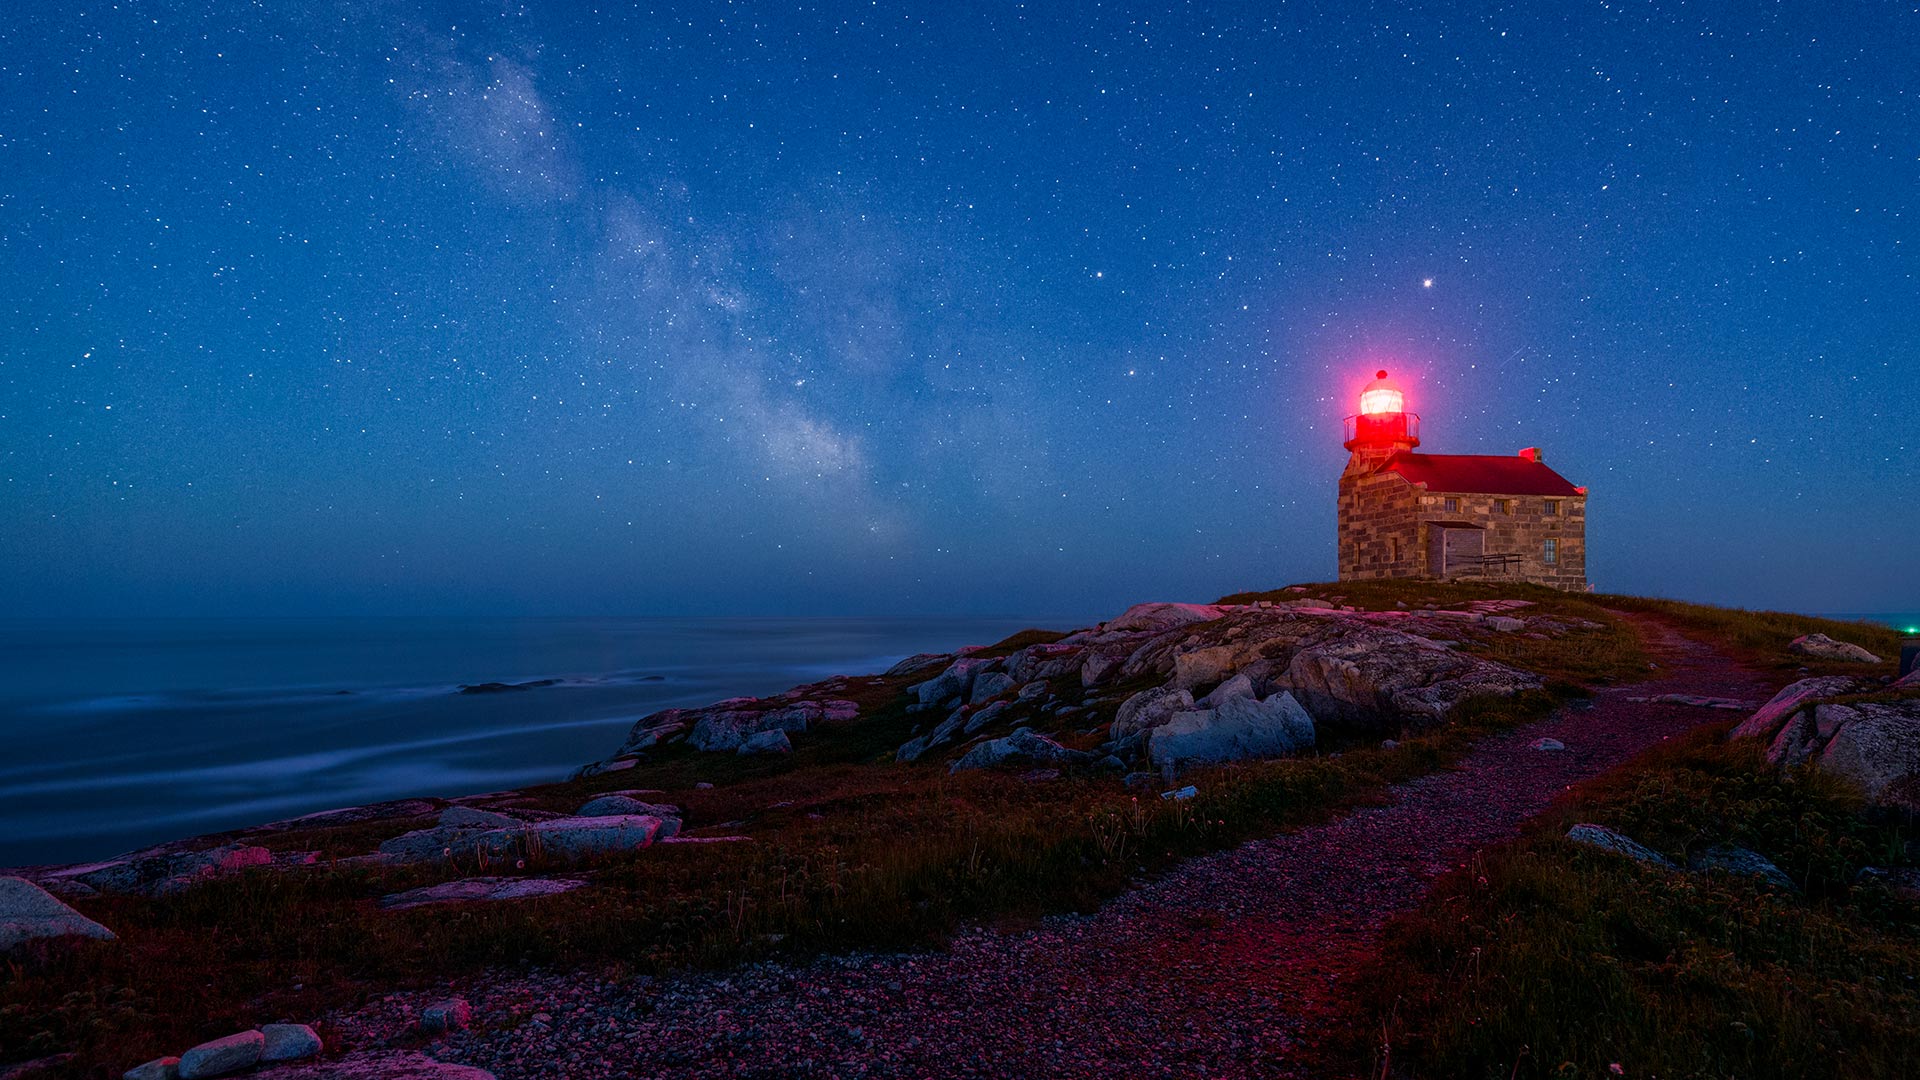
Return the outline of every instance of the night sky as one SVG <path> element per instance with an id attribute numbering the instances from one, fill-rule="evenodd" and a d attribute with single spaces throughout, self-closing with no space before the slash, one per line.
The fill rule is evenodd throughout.
<path id="1" fill-rule="evenodd" d="M 1378 366 L 1401 379 L 1433 452 L 1511 453 L 1530 444 L 1591 495 L 1589 572 L 1599 588 L 1817 611 L 1920 609 L 1920 467 L 1920 10 L 1913 5 L 1549 3 L 1467 12 L 1464 5 L 669 4 L 8 3 L 0 17 L 0 613 L 1108 613 L 1127 603 L 1331 578 L 1342 416 Z"/>

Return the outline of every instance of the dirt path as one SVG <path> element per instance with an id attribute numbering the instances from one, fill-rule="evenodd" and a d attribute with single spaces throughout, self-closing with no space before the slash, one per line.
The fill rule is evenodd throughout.
<path id="1" fill-rule="evenodd" d="M 482 1018 L 537 1011 L 549 1018 L 502 1030 L 460 1035 L 442 1049 L 444 1058 L 495 1070 L 500 1077 L 1158 1077 L 1203 1078 L 1287 1075 L 1301 1044 L 1334 1006 L 1336 985 L 1367 955 L 1386 919 L 1415 905 L 1433 878 L 1487 845 L 1509 837 L 1561 791 L 1667 738 L 1727 714 L 1702 708 L 1631 701 L 1631 697 L 1675 692 L 1762 700 L 1772 689 L 1767 679 L 1653 622 L 1643 621 L 1663 670 L 1654 681 L 1602 691 L 1588 707 L 1574 707 L 1482 743 L 1454 769 L 1398 786 L 1391 804 L 1189 862 L 1085 916 L 1053 918 L 1023 932 L 971 931 L 941 954 L 853 956 L 618 986 L 571 980 L 521 980 L 470 992 Z M 1562 753 L 1530 748 L 1542 736 L 1565 742 Z"/>

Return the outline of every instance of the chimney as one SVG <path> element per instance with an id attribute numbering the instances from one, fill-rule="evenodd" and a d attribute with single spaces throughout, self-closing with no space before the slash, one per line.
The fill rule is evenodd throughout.
<path id="1" fill-rule="evenodd" d="M 1518 456 L 1529 461 L 1537 463 L 1542 462 L 1543 456 L 1539 448 L 1535 447 L 1530 447 L 1519 450 Z"/>

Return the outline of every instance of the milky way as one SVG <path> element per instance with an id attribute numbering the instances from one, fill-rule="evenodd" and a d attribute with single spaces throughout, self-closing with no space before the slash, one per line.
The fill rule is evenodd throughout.
<path id="1" fill-rule="evenodd" d="M 1531 444 L 1592 495 L 1590 573 L 1601 588 L 1830 611 L 1920 607 L 1915 451 L 1919 436 L 1920 14 L 1910 5 L 1736 7 L 1574 2 L 1468 14 L 1460 5 L 925 5 L 241 4 L 15 4 L 0 21 L 0 612 L 1075 613 L 1331 576 L 1341 419 L 1375 368 L 1395 371 L 1434 451 L 1510 453 Z"/>

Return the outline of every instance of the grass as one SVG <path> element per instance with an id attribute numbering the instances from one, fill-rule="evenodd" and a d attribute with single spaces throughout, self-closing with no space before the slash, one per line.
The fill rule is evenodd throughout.
<path id="1" fill-rule="evenodd" d="M 1856 879 L 1861 867 L 1911 864 L 1907 829 L 1866 819 L 1852 791 L 1814 772 L 1783 778 L 1767 767 L 1757 742 L 1726 743 L 1724 725 L 1694 733 L 1574 790 L 1516 841 L 1491 849 L 1437 884 L 1421 908 L 1392 925 L 1378 966 L 1360 983 L 1371 1045 L 1355 1052 L 1379 1076 L 1468 1078 L 1609 1076 L 1617 1063 L 1628 1077 L 1898 1077 L 1912 1075 L 1911 1051 L 1920 1024 L 1920 904 Z M 1684 874 L 1649 867 L 1563 839 L 1568 826 L 1590 820 L 1617 829 L 1684 864 L 1689 853 L 1727 841 L 1766 854 L 1798 888 L 1788 893 L 1722 873 Z"/>
<path id="2" fill-rule="evenodd" d="M 1724 608 L 1670 600 L 1606 594 L 1595 599 L 1619 610 L 1653 615 L 1670 621 L 1687 631 L 1714 641 L 1741 660 L 1760 666 L 1778 669 L 1808 668 L 1813 674 L 1837 674 L 1884 673 L 1879 665 L 1817 660 L 1784 651 L 1786 643 L 1799 636 L 1818 633 L 1868 649 L 1890 666 L 1898 660 L 1900 635 L 1895 629 L 1876 623 L 1836 620 L 1783 612 Z"/>

